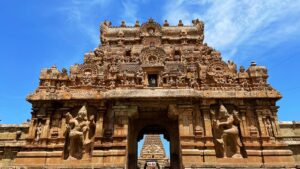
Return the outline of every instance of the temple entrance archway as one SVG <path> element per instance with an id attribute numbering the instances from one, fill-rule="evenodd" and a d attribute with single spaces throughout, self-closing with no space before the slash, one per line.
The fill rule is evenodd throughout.
<path id="1" fill-rule="evenodd" d="M 142 139 L 144 134 L 163 134 L 165 139 L 169 141 L 170 145 L 170 167 L 173 169 L 180 169 L 182 164 L 181 163 L 179 136 L 178 121 L 177 119 L 171 119 L 168 117 L 166 112 L 151 112 L 151 116 L 146 115 L 150 112 L 144 113 L 139 111 L 139 116 L 136 118 L 129 119 L 129 123 L 128 130 L 129 128 L 128 137 L 128 168 L 130 169 L 137 168 L 138 150 L 138 142 Z"/>

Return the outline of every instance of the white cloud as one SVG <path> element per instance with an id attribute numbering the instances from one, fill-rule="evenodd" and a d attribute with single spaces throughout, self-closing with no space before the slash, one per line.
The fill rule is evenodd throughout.
<path id="1" fill-rule="evenodd" d="M 191 19 L 199 18 L 205 22 L 205 42 L 219 50 L 223 53 L 223 57 L 227 59 L 235 56 L 239 51 L 241 45 L 253 45 L 263 43 L 267 46 L 271 47 L 283 41 L 285 37 L 290 36 L 299 31 L 300 23 L 300 1 L 290 0 L 270 0 L 266 1 L 256 0 L 228 0 L 224 1 L 208 0 L 168 0 L 164 2 L 164 9 L 162 19 L 167 19 L 172 25 L 177 25 L 180 18 L 186 24 L 191 24 Z M 137 0 L 124 0 L 120 1 L 108 0 L 92 0 L 88 2 L 77 0 L 72 0 L 68 6 L 62 9 L 68 14 L 67 21 L 81 29 L 91 40 L 96 46 L 99 41 L 99 30 L 90 24 L 93 22 L 89 18 L 99 14 L 94 12 L 100 10 L 109 14 L 108 16 L 117 16 L 120 20 L 114 25 L 119 25 L 122 20 L 126 21 L 126 25 L 134 25 L 135 21 L 141 19 L 144 14 L 140 11 L 140 7 L 152 1 L 146 0 L 139 1 Z M 118 11 L 112 11 L 107 8 L 110 5 L 115 5 L 119 3 L 121 5 Z"/>
<path id="2" fill-rule="evenodd" d="M 122 1 L 116 0 L 89 0 L 88 2 L 80 0 L 71 0 L 71 2 L 66 6 L 61 7 L 59 10 L 67 15 L 66 21 L 73 25 L 81 29 L 90 39 L 92 43 L 96 46 L 99 42 L 99 28 L 95 28 L 92 24 L 96 21 L 90 18 L 96 18 L 100 16 L 103 17 L 103 15 L 109 16 L 111 17 L 105 19 L 111 20 L 111 18 L 119 17 L 120 21 L 117 23 L 112 23 L 116 25 L 120 25 L 122 20 L 126 21 L 126 25 L 134 25 L 137 18 L 137 13 L 139 6 L 138 4 L 146 3 L 149 0 L 144 0 L 140 1 L 136 0 L 120 0 Z M 115 9 L 118 11 L 112 10 L 114 5 L 118 5 L 121 4 L 121 8 Z M 101 22 L 104 20 L 100 20 L 97 22 Z"/>
<path id="3" fill-rule="evenodd" d="M 197 0 L 178 0 L 175 2 L 171 1 L 165 6 L 166 17 L 172 24 L 177 24 L 179 19 L 183 20 L 185 24 L 190 22 L 191 19 L 198 18 L 205 22 L 205 41 L 210 45 L 220 50 L 225 54 L 225 58 L 232 58 L 236 52 L 237 48 L 245 43 L 249 44 L 266 43 L 270 46 L 275 45 L 284 40 L 283 37 L 291 35 L 296 32 L 299 32 L 300 22 L 300 1 L 290 0 L 274 0 L 270 1 L 252 0 L 229 0 L 225 1 L 203 0 L 205 1 Z"/>
<path id="4" fill-rule="evenodd" d="M 78 0 L 70 0 L 72 1 L 66 5 L 68 6 L 64 6 L 58 9 L 60 11 L 66 14 L 66 21 L 82 30 L 90 39 L 92 44 L 98 45 L 99 41 L 99 32 L 98 28 L 95 28 L 91 26 L 92 22 L 90 18 L 94 18 L 96 14 L 95 11 L 102 11 L 104 12 L 105 7 L 109 5 L 111 1 L 109 0 L 89 0 L 88 3 L 86 1 Z"/>
<path id="5" fill-rule="evenodd" d="M 124 7 L 123 12 L 122 18 L 125 22 L 126 21 L 127 26 L 132 25 L 130 26 L 134 25 L 134 24 L 137 19 L 137 13 L 138 7 L 137 2 L 133 1 L 125 0 L 123 2 L 122 0 L 123 9 Z"/>

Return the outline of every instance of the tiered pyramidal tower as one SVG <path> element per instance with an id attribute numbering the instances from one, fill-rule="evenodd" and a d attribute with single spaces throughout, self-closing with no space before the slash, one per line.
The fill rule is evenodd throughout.
<path id="1" fill-rule="evenodd" d="M 295 123 L 280 124 L 277 116 L 279 108 L 276 102 L 283 96 L 268 83 L 268 69 L 253 62 L 247 67 L 239 67 L 232 61 L 224 61 L 219 52 L 204 42 L 204 23 L 198 19 L 185 26 L 181 20 L 177 25 L 170 25 L 166 20 L 162 25 L 151 19 L 141 24 L 137 21 L 135 25 L 129 26 L 123 21 L 120 26 L 113 26 L 111 22 L 106 21 L 100 24 L 100 36 L 101 44 L 92 51 L 84 55 L 84 61 L 67 69 L 60 70 L 55 66 L 41 71 L 39 87 L 26 98 L 32 105 L 31 119 L 23 125 L 0 125 L 0 168 L 10 167 L 15 168 L 102 168 L 137 169 L 139 159 L 151 160 L 148 165 L 159 164 L 161 169 L 167 157 L 158 136 L 148 135 L 140 159 L 137 154 L 138 141 L 148 134 L 163 134 L 170 143 L 170 168 L 175 169 L 206 168 L 282 168 L 299 168 L 300 146 L 299 125 Z"/>
<path id="2" fill-rule="evenodd" d="M 159 166 L 160 168 L 164 168 L 167 166 L 169 166 L 169 160 L 166 156 L 165 150 L 163 146 L 162 142 L 160 138 L 160 135 L 154 134 L 147 134 L 149 135 L 145 135 L 145 139 L 144 142 L 140 155 L 138 162 L 140 168 L 149 167 L 154 168 Z"/>

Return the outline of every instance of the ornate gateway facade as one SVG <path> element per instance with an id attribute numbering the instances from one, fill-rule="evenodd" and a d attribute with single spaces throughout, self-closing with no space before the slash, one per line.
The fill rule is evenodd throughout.
<path id="1" fill-rule="evenodd" d="M 220 53 L 203 42 L 204 36 L 204 23 L 198 20 L 193 20 L 192 25 L 186 27 L 180 20 L 178 26 L 169 26 L 167 21 L 162 26 L 151 19 L 141 25 L 137 22 L 133 27 L 128 27 L 123 21 L 120 27 L 113 27 L 110 22 L 101 23 L 101 45 L 93 51 L 84 55 L 84 64 L 76 64 L 71 67 L 69 72 L 65 69 L 59 71 L 55 66 L 41 71 L 39 86 L 35 92 L 29 95 L 27 99 L 32 105 L 32 119 L 25 124 L 17 126 L 1 125 L 1 131 L 0 154 L 2 166 L 11 166 L 29 168 L 41 167 L 50 168 L 123 168 L 136 169 L 138 164 L 137 143 L 145 134 L 163 134 L 166 139 L 170 141 L 170 168 L 175 169 L 187 168 L 246 167 L 254 168 L 267 167 L 296 167 L 295 159 L 299 158 L 299 143 L 292 149 L 286 139 L 282 137 L 277 115 L 278 108 L 275 102 L 282 97 L 280 93 L 271 87 L 267 82 L 268 75 L 266 67 L 258 66 L 253 62 L 247 70 L 241 66 L 238 71 L 236 66 L 232 61 L 224 62 L 221 57 Z"/>
<path id="2" fill-rule="evenodd" d="M 146 134 L 144 138 L 144 143 L 142 147 L 140 155 L 138 159 L 138 167 L 141 169 L 145 168 L 148 169 L 156 169 L 165 168 L 169 167 L 169 160 L 166 155 L 165 150 L 161 141 L 160 136 L 161 135 L 153 134 Z"/>

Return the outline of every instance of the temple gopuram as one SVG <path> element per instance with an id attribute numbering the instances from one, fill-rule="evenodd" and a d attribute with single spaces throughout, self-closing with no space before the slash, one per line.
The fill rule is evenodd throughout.
<path id="1" fill-rule="evenodd" d="M 138 159 L 138 167 L 141 169 L 164 169 L 169 167 L 169 159 L 166 157 L 166 153 L 160 138 L 160 135 L 151 134 L 147 134 L 146 136 L 145 134 L 144 142 L 140 155 Z"/>
<path id="2" fill-rule="evenodd" d="M 27 101 L 32 104 L 31 120 L 19 125 L 0 125 L 0 167 L 22 169 L 57 168 L 97 168 L 138 169 L 138 143 L 146 134 L 156 135 L 161 134 L 170 142 L 170 155 L 169 168 L 175 169 L 208 168 L 295 168 L 300 167 L 300 122 L 287 122 L 279 123 L 277 114 L 279 107 L 275 104 L 282 96 L 267 82 L 268 76 L 266 67 L 260 66 L 253 62 L 246 68 L 242 66 L 238 69 L 233 61 L 223 61 L 220 52 L 204 43 L 204 23 L 197 19 L 192 21 L 191 25 L 184 25 L 181 20 L 176 26 L 169 25 L 167 20 L 161 25 L 150 19 L 141 25 L 138 21 L 133 26 L 129 26 L 123 21 L 120 26 L 115 27 L 108 21 L 101 23 L 100 30 L 101 44 L 93 51 L 85 54 L 83 63 L 71 66 L 69 70 L 65 69 L 60 70 L 55 66 L 41 71 L 39 85 L 36 90 L 27 96 Z"/>

